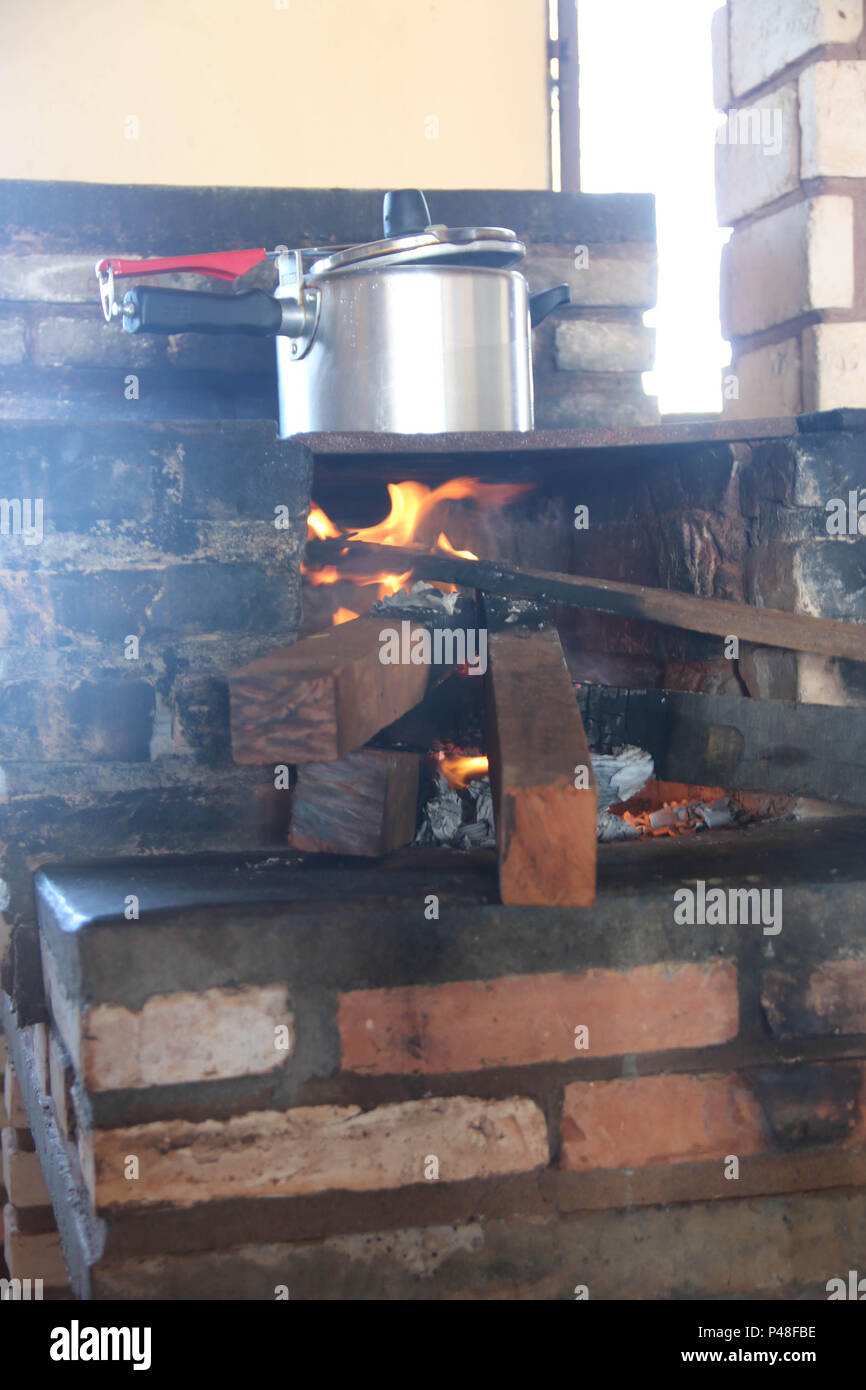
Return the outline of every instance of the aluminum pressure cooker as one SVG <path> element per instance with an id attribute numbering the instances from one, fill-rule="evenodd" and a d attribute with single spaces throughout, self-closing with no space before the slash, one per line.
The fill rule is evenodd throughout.
<path id="1" fill-rule="evenodd" d="M 533 426 L 531 328 L 571 297 L 567 284 L 531 294 L 517 266 L 526 250 L 512 231 L 501 228 L 451 228 L 432 224 L 425 199 L 419 190 L 400 190 L 385 195 L 382 240 L 342 248 L 259 249 L 154 260 L 100 259 L 96 267 L 105 319 L 120 318 L 127 333 L 235 333 L 276 338 L 281 437 L 312 431 L 366 431 L 396 433 L 530 430 Z M 114 280 L 126 276 L 189 272 L 233 282 L 265 258 L 276 260 L 278 283 L 273 297 L 261 289 L 228 295 L 140 286 L 127 291 L 121 305 L 115 298 Z"/>

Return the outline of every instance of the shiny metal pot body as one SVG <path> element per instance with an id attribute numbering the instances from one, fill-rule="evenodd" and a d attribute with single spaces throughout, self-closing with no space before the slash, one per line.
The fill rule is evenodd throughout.
<path id="1" fill-rule="evenodd" d="M 529 294 L 526 279 L 516 270 L 468 266 L 399 264 L 383 267 L 362 265 L 305 277 L 305 288 L 318 296 L 318 316 L 312 338 L 301 354 L 292 337 L 276 337 L 281 437 L 311 431 L 366 431 L 400 433 L 429 433 L 455 431 L 527 431 L 534 426 Z"/>

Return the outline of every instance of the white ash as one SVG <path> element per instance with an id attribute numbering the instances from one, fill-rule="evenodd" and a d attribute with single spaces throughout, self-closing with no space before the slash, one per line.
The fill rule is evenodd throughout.
<path id="1" fill-rule="evenodd" d="M 632 745 L 623 745 L 609 754 L 590 753 L 592 766 L 598 785 L 598 812 L 606 811 L 609 806 L 617 802 L 626 802 L 638 793 L 654 775 L 654 765 L 652 757 L 648 752 Z"/>
<path id="2" fill-rule="evenodd" d="M 511 599 L 508 601 L 507 614 L 504 620 L 506 624 L 510 624 L 518 622 L 523 615 L 537 607 L 536 601 L 530 600 Z"/>
<path id="3" fill-rule="evenodd" d="M 473 804 L 474 820 L 464 824 L 461 830 L 458 847 L 463 848 L 495 848 L 495 828 L 491 786 L 489 777 L 468 783 L 468 791 Z"/>
<path id="4" fill-rule="evenodd" d="M 420 826 L 415 840 L 415 844 L 439 844 L 462 849 L 495 847 L 495 828 L 490 777 L 472 779 L 463 793 L 451 787 L 442 773 L 436 771 L 432 792 L 422 809 Z M 621 839 L 639 838 L 641 831 L 607 810 L 612 803 L 635 795 L 654 774 L 653 758 L 643 750 L 627 745 L 611 754 L 590 754 L 592 766 L 599 785 L 597 832 L 598 839 L 605 842 Z"/>
<path id="5" fill-rule="evenodd" d="M 451 844 L 459 832 L 463 821 L 464 811 L 464 804 L 458 792 L 451 787 L 441 772 L 436 772 L 434 778 L 434 787 L 422 810 L 421 821 L 414 843 L 419 844 Z"/>
<path id="6" fill-rule="evenodd" d="M 491 789 L 489 778 L 473 780 L 462 794 L 450 786 L 443 774 L 437 771 L 434 777 L 434 788 L 422 810 L 421 822 L 414 844 L 438 844 L 463 849 L 495 847 L 495 836 Z"/>
<path id="7" fill-rule="evenodd" d="M 671 806 L 664 806 L 648 814 L 649 825 L 643 829 L 632 825 L 610 811 L 600 811 L 598 821 L 598 839 L 605 842 L 638 838 L 651 833 L 667 831 L 675 835 L 686 829 L 696 832 L 733 827 L 743 818 L 743 813 L 732 798 L 721 798 L 711 803 L 697 801 Z"/>
<path id="8" fill-rule="evenodd" d="M 371 611 L 380 611 L 389 609 L 441 611 L 450 615 L 454 614 L 456 605 L 460 596 L 458 592 L 444 593 L 426 581 L 417 581 L 408 589 L 403 589 L 374 603 Z"/>
<path id="9" fill-rule="evenodd" d="M 735 824 L 740 815 L 739 809 L 734 801 L 730 798 L 721 798 L 710 804 L 699 802 L 691 803 L 690 809 L 697 819 L 703 822 L 708 829 L 727 828 Z"/>
<path id="10" fill-rule="evenodd" d="M 641 832 L 639 828 L 630 824 L 609 810 L 600 808 L 597 814 L 597 838 L 600 842 L 604 843 L 641 838 Z"/>

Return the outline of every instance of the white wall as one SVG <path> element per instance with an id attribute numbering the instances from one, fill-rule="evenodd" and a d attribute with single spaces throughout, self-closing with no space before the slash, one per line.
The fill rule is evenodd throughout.
<path id="1" fill-rule="evenodd" d="M 542 188 L 548 187 L 546 0 L 137 0 L 7 0 L 0 14 L 0 178 L 206 185 L 275 186 Z"/>

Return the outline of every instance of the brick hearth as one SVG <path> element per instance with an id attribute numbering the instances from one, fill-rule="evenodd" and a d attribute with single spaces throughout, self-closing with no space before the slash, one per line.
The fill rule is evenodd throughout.
<path id="1" fill-rule="evenodd" d="M 19 1030 L 7 998 L 5 1022 L 76 1292 L 95 1298 L 273 1298 L 276 1285 L 288 1284 L 291 1298 L 573 1297 L 573 1284 L 587 1284 L 591 1298 L 744 1296 L 814 1298 L 835 1270 L 857 1266 L 866 1179 L 866 979 L 859 933 L 864 897 L 861 817 L 600 849 L 600 895 L 592 910 L 507 909 L 497 905 L 493 865 L 440 851 L 407 851 L 380 867 L 275 857 L 125 861 L 44 869 L 37 879 L 41 932 L 52 1016 L 51 1049 L 70 1059 L 71 1106 L 45 1078 L 43 1026 Z M 756 874 L 783 890 L 784 930 L 769 937 L 757 926 L 676 927 L 672 893 L 697 875 L 724 885 L 753 882 Z M 792 1217 L 798 1221 L 797 1250 L 781 1258 L 780 1232 Z M 122 904 L 130 890 L 140 899 L 140 918 L 128 922 Z M 286 1025 L 291 1045 L 275 1051 L 275 1029 Z M 424 913 L 431 892 L 438 897 L 438 919 Z"/>

